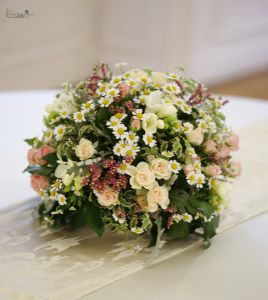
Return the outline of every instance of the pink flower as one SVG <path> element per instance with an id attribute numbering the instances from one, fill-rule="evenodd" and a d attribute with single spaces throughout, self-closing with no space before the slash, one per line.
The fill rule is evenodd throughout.
<path id="1" fill-rule="evenodd" d="M 219 150 L 216 154 L 216 158 L 218 159 L 222 159 L 221 158 L 223 159 L 226 158 L 230 156 L 230 149 L 226 144 L 222 144 Z"/>
<path id="2" fill-rule="evenodd" d="M 204 152 L 207 153 L 216 153 L 217 151 L 217 145 L 215 141 L 213 140 L 208 140 L 204 145 Z"/>
<path id="3" fill-rule="evenodd" d="M 183 169 L 186 176 L 190 173 L 194 171 L 195 170 L 193 165 L 189 164 L 188 164 L 186 165 L 185 165 Z"/>
<path id="4" fill-rule="evenodd" d="M 239 149 L 239 139 L 238 135 L 232 134 L 231 135 L 227 137 L 225 141 L 227 145 L 228 145 L 231 151 L 235 151 Z"/>
<path id="5" fill-rule="evenodd" d="M 218 175 L 222 173 L 220 166 L 219 166 L 215 164 L 210 164 L 212 165 L 208 165 L 204 170 L 204 173 L 208 176 L 214 176 Z"/>
<path id="6" fill-rule="evenodd" d="M 47 163 L 46 161 L 42 159 L 45 156 L 51 153 L 55 152 L 55 149 L 52 147 L 48 145 L 44 145 L 39 148 L 40 149 L 34 148 L 30 149 L 28 152 L 27 158 L 30 165 L 39 164 L 39 165 L 43 165 Z"/>
<path id="7" fill-rule="evenodd" d="M 48 179 L 47 177 L 35 174 L 30 176 L 32 177 L 30 178 L 31 182 L 31 187 L 37 192 L 41 191 L 40 190 L 40 189 L 44 189 L 48 187 L 49 183 Z"/>
<path id="8" fill-rule="evenodd" d="M 230 163 L 230 166 L 229 171 L 231 174 L 231 176 L 236 177 L 240 176 L 241 174 L 241 164 L 238 162 L 233 161 L 233 162 Z"/>
<path id="9" fill-rule="evenodd" d="M 123 98 L 129 93 L 130 87 L 130 86 L 124 83 L 119 86 L 120 92 L 121 97 Z"/>
<path id="10" fill-rule="evenodd" d="M 137 131 L 140 130 L 141 126 L 141 121 L 138 119 L 133 119 L 131 122 L 131 128 L 133 131 Z"/>

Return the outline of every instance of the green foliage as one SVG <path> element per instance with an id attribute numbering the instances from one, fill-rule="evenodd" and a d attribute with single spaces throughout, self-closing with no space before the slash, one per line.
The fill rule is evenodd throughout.
<path id="1" fill-rule="evenodd" d="M 104 223 L 101 216 L 101 212 L 100 208 L 96 206 L 93 202 L 86 202 L 83 206 L 82 211 L 84 219 L 87 225 L 100 236 L 103 234 L 104 230 Z"/>
<path id="2" fill-rule="evenodd" d="M 214 216 L 212 220 L 209 222 L 204 223 L 203 227 L 204 231 L 203 237 L 204 235 L 204 240 L 208 242 L 209 243 L 209 240 L 216 234 L 216 230 L 219 224 L 220 216 L 218 215 L 216 216 Z M 209 244 L 207 245 L 209 246 Z"/>
<path id="3" fill-rule="evenodd" d="M 43 157 L 44 160 L 50 165 L 54 167 L 56 167 L 58 165 L 57 161 L 58 159 L 57 154 L 58 153 L 55 152 L 51 153 Z"/>
<path id="4" fill-rule="evenodd" d="M 186 237 L 189 233 L 189 224 L 185 222 L 181 221 L 177 223 L 173 223 L 173 224 L 170 229 L 167 230 L 167 234 L 171 237 L 176 238 L 182 238 Z"/>
<path id="5" fill-rule="evenodd" d="M 27 167 L 22 171 L 25 172 L 29 172 L 31 174 L 35 174 L 45 176 L 50 174 L 54 169 L 54 168 L 38 165 L 31 165 Z"/>
<path id="6" fill-rule="evenodd" d="M 214 211 L 214 210 L 211 204 L 205 201 L 199 200 L 193 197 L 189 199 L 189 201 L 192 207 L 196 209 L 201 212 L 208 218 L 211 216 Z"/>

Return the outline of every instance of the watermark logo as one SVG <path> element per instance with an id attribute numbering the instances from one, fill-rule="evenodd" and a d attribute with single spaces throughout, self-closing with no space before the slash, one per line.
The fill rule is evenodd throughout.
<path id="1" fill-rule="evenodd" d="M 16 11 L 12 9 L 8 8 L 6 10 L 6 16 L 7 18 L 24 19 L 29 18 L 33 16 L 35 15 L 29 11 L 31 10 L 26 9 L 23 11 Z"/>

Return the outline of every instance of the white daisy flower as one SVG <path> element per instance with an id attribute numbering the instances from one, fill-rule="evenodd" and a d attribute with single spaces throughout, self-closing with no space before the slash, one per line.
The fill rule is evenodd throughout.
<path id="1" fill-rule="evenodd" d="M 121 121 L 125 118 L 126 118 L 127 114 L 119 112 L 118 112 L 114 115 L 115 117 L 116 118 Z"/>
<path id="2" fill-rule="evenodd" d="M 123 78 L 128 79 L 131 77 L 131 73 L 130 72 L 126 72 L 123 74 Z"/>
<path id="3" fill-rule="evenodd" d="M 217 131 L 217 127 L 215 122 L 213 121 L 212 120 L 209 124 L 209 126 L 211 133 L 216 133 Z"/>
<path id="4" fill-rule="evenodd" d="M 183 129 L 185 134 L 192 132 L 194 127 L 191 123 L 187 122 L 183 123 Z"/>
<path id="5" fill-rule="evenodd" d="M 68 202 L 66 202 L 66 197 L 62 194 L 58 194 L 57 200 L 58 200 L 59 205 L 64 205 Z"/>
<path id="6" fill-rule="evenodd" d="M 98 101 L 101 107 L 107 107 L 111 104 L 113 100 L 111 98 L 107 97 L 103 97 Z"/>
<path id="7" fill-rule="evenodd" d="M 180 98 L 176 99 L 174 104 L 180 107 L 181 106 L 185 104 L 184 100 Z"/>
<path id="8" fill-rule="evenodd" d="M 194 148 L 193 147 L 189 147 L 190 148 L 187 148 L 186 152 L 188 153 L 186 154 L 192 157 L 196 157 L 197 156 Z"/>
<path id="9" fill-rule="evenodd" d="M 116 86 L 122 82 L 122 76 L 113 76 L 110 82 L 111 84 Z"/>
<path id="10" fill-rule="evenodd" d="M 116 63 L 115 66 L 117 68 L 123 68 L 129 65 L 127 64 L 129 63 L 123 62 L 118 62 L 120 63 Z"/>
<path id="11" fill-rule="evenodd" d="M 121 124 L 120 124 L 114 128 L 113 129 L 113 133 L 117 139 L 121 139 L 125 138 L 126 134 L 127 127 L 125 125 Z"/>
<path id="12" fill-rule="evenodd" d="M 204 132 L 206 132 L 208 128 L 207 122 L 203 119 L 199 119 L 198 121 L 197 119 L 198 127 Z"/>
<path id="13" fill-rule="evenodd" d="M 49 198 L 53 200 L 57 198 L 58 196 L 58 194 L 55 188 L 52 188 L 49 192 Z"/>
<path id="14" fill-rule="evenodd" d="M 76 123 L 78 123 L 85 122 L 85 118 L 84 113 L 83 111 L 78 111 L 80 112 L 76 112 L 73 114 L 73 118 Z"/>
<path id="15" fill-rule="evenodd" d="M 171 172 L 176 174 L 179 173 L 180 169 L 181 171 L 181 167 L 180 163 L 174 160 L 170 160 L 172 161 L 169 161 L 169 169 Z"/>
<path id="16" fill-rule="evenodd" d="M 146 75 L 142 76 L 139 78 L 139 79 L 142 84 L 147 84 L 151 82 L 151 79 Z"/>
<path id="17" fill-rule="evenodd" d="M 180 105 L 180 109 L 185 113 L 187 114 L 191 114 L 192 110 L 192 109 L 188 104 L 184 103 Z"/>
<path id="18" fill-rule="evenodd" d="M 114 116 L 112 116 L 109 121 L 106 122 L 106 125 L 110 128 L 114 129 L 116 127 L 121 124 L 119 119 Z"/>
<path id="19" fill-rule="evenodd" d="M 113 153 L 118 156 L 119 156 L 123 155 L 121 153 L 122 149 L 119 143 L 116 143 L 113 148 Z"/>
<path id="20" fill-rule="evenodd" d="M 44 139 L 45 143 L 46 143 L 50 142 L 53 136 L 53 134 L 52 130 L 48 129 L 44 134 Z"/>
<path id="21" fill-rule="evenodd" d="M 63 215 L 63 210 L 62 209 L 58 209 L 56 210 L 52 212 L 51 211 L 51 215 L 60 215 L 58 214 Z"/>
<path id="22" fill-rule="evenodd" d="M 172 151 L 162 151 L 161 154 L 166 157 L 169 158 L 173 157 L 174 156 L 174 152 Z"/>
<path id="23" fill-rule="evenodd" d="M 107 89 L 107 85 L 105 83 L 101 83 L 100 82 L 99 87 L 96 91 L 96 94 L 99 96 L 105 96 Z"/>
<path id="24" fill-rule="evenodd" d="M 44 221 L 49 224 L 53 225 L 54 224 L 54 220 L 49 217 L 45 216 L 47 217 L 44 217 Z"/>
<path id="25" fill-rule="evenodd" d="M 120 92 L 120 90 L 115 88 L 110 88 L 107 92 L 107 96 L 111 98 L 117 98 L 115 97 L 119 96 Z"/>
<path id="26" fill-rule="evenodd" d="M 54 134 L 57 141 L 60 141 L 63 137 L 65 133 L 66 127 L 64 125 L 61 125 L 57 126 L 54 130 Z"/>
<path id="27" fill-rule="evenodd" d="M 128 146 L 126 147 L 124 156 L 127 157 L 131 157 L 135 158 L 140 149 L 137 145 L 130 145 L 132 146 Z"/>
<path id="28" fill-rule="evenodd" d="M 119 218 L 115 213 L 113 214 L 112 215 L 115 221 L 119 223 L 119 224 L 123 224 L 125 221 L 125 219 L 123 218 Z"/>
<path id="29" fill-rule="evenodd" d="M 205 118 L 207 115 L 205 111 L 203 110 L 199 110 L 199 116 L 200 114 L 201 118 Z"/>
<path id="30" fill-rule="evenodd" d="M 179 223 L 182 219 L 183 218 L 182 215 L 178 214 L 174 214 L 173 216 L 172 214 L 172 219 L 177 223 Z"/>
<path id="31" fill-rule="evenodd" d="M 181 91 L 180 87 L 175 83 L 166 83 L 165 85 L 164 83 L 163 89 L 166 93 L 171 94 L 179 94 Z"/>
<path id="32" fill-rule="evenodd" d="M 125 137 L 127 141 L 131 144 L 133 144 L 138 142 L 139 138 L 134 132 L 131 131 L 125 134 L 127 135 Z"/>
<path id="33" fill-rule="evenodd" d="M 82 110 L 86 112 L 90 112 L 89 111 L 94 109 L 95 107 L 95 105 L 92 100 L 91 100 L 87 101 L 88 102 L 82 104 Z"/>
<path id="34" fill-rule="evenodd" d="M 126 82 L 132 89 L 136 89 L 138 87 L 139 83 L 139 82 L 131 78 L 126 81 Z"/>
<path id="35" fill-rule="evenodd" d="M 53 188 L 55 188 L 55 190 L 60 190 L 62 187 L 62 183 L 58 178 L 57 181 L 56 179 L 52 185 Z"/>
<path id="36" fill-rule="evenodd" d="M 197 181 L 197 177 L 195 172 L 190 172 L 186 177 L 186 179 L 189 185 L 195 185 Z"/>
<path id="37" fill-rule="evenodd" d="M 127 150 L 130 146 L 128 144 L 125 140 L 121 140 L 119 143 L 119 144 L 121 148 L 121 155 L 124 156 Z"/>
<path id="38" fill-rule="evenodd" d="M 124 159 L 121 163 L 119 168 L 117 169 L 118 173 L 123 174 L 125 174 L 128 168 L 129 165 Z"/>
<path id="39" fill-rule="evenodd" d="M 145 133 L 143 136 L 143 140 L 147 146 L 148 144 L 151 148 L 152 147 L 156 145 L 156 140 L 154 140 L 153 135 L 149 133 Z"/>
<path id="40" fill-rule="evenodd" d="M 172 122 L 172 124 L 171 124 L 173 129 L 177 132 L 181 131 L 183 129 L 182 122 L 179 120 Z"/>
<path id="41" fill-rule="evenodd" d="M 133 113 L 134 118 L 142 120 L 143 116 L 143 110 L 141 109 L 135 109 Z"/>
<path id="42" fill-rule="evenodd" d="M 205 182 L 205 178 L 204 174 L 200 173 L 199 173 L 197 174 L 196 175 L 196 187 L 198 188 L 202 188 Z"/>
<path id="43" fill-rule="evenodd" d="M 175 80 L 179 80 L 179 78 L 180 78 L 177 74 L 172 73 L 168 74 L 168 79 Z"/>
<path id="44" fill-rule="evenodd" d="M 199 161 L 195 161 L 193 165 L 193 166 L 195 170 L 196 171 L 200 171 L 201 169 L 201 162 Z"/>
<path id="45" fill-rule="evenodd" d="M 63 110 L 59 112 L 59 116 L 60 115 L 62 119 L 64 119 L 68 118 L 69 114 L 67 111 Z"/>
<path id="46" fill-rule="evenodd" d="M 133 233 L 138 234 L 142 234 L 144 231 L 144 229 L 140 227 L 132 227 L 131 230 Z"/>
<path id="47" fill-rule="evenodd" d="M 182 216 L 183 221 L 189 223 L 191 223 L 193 219 L 193 218 L 190 214 L 186 213 L 185 212 Z"/>

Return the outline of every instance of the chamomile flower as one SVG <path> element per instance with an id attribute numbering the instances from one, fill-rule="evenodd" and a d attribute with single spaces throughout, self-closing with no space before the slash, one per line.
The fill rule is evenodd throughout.
<path id="1" fill-rule="evenodd" d="M 169 151 L 165 150 L 167 151 L 162 151 L 161 154 L 166 157 L 169 158 L 170 158 L 174 156 L 174 152 L 173 151 Z"/>
<path id="2" fill-rule="evenodd" d="M 132 227 L 131 230 L 133 233 L 138 234 L 142 234 L 144 231 L 144 229 L 140 227 Z"/>
<path id="3" fill-rule="evenodd" d="M 123 75 L 124 80 L 125 79 L 129 79 L 131 77 L 131 73 L 129 72 L 125 72 Z"/>
<path id="4" fill-rule="evenodd" d="M 62 119 L 64 119 L 68 118 L 69 114 L 66 110 L 63 110 L 59 112 L 59 116 L 60 115 Z"/>
<path id="5" fill-rule="evenodd" d="M 58 194 L 57 200 L 60 206 L 61 205 L 65 205 L 67 202 L 66 201 L 66 197 L 62 194 Z"/>
<path id="6" fill-rule="evenodd" d="M 123 62 L 118 62 L 120 63 L 116 63 L 115 66 L 117 68 L 123 68 L 129 65 L 127 64 L 129 63 Z"/>
<path id="7" fill-rule="evenodd" d="M 143 110 L 141 109 L 135 109 L 133 113 L 133 115 L 135 119 L 139 119 L 142 120 L 143 116 Z"/>
<path id="8" fill-rule="evenodd" d="M 113 76 L 110 82 L 111 84 L 116 86 L 120 84 L 122 81 L 122 76 Z"/>
<path id="9" fill-rule="evenodd" d="M 183 123 L 183 129 L 185 134 L 192 132 L 194 127 L 191 123 L 187 122 Z"/>
<path id="10" fill-rule="evenodd" d="M 184 103 L 179 106 L 182 111 L 187 114 L 191 114 L 192 110 L 192 109 L 188 104 Z"/>
<path id="11" fill-rule="evenodd" d="M 110 121 L 107 121 L 106 124 L 108 127 L 113 129 L 119 125 L 120 124 L 120 120 L 114 116 L 113 115 L 110 119 Z"/>
<path id="12" fill-rule="evenodd" d="M 201 173 L 197 173 L 196 176 L 196 187 L 198 188 L 202 188 L 205 182 L 205 178 L 204 174 Z"/>
<path id="13" fill-rule="evenodd" d="M 195 172 L 190 172 L 186 177 L 186 179 L 189 185 L 195 185 L 197 181 L 197 177 Z"/>
<path id="14" fill-rule="evenodd" d="M 208 128 L 208 126 L 207 122 L 203 119 L 199 119 L 198 121 L 197 119 L 198 127 L 204 132 L 206 132 Z"/>
<path id="15" fill-rule="evenodd" d="M 73 114 L 73 118 L 76 123 L 80 123 L 85 121 L 85 119 L 84 112 L 82 111 L 78 111 L 80 112 L 76 112 Z"/>
<path id="16" fill-rule="evenodd" d="M 41 199 L 46 197 L 47 194 L 45 190 L 44 189 L 40 189 L 39 192 L 38 192 Z"/>
<path id="17" fill-rule="evenodd" d="M 62 140 L 63 136 L 64 136 L 66 129 L 67 128 L 63 125 L 58 125 L 60 126 L 57 126 L 54 130 L 55 139 L 58 141 Z"/>
<path id="18" fill-rule="evenodd" d="M 139 79 L 142 84 L 147 84 L 151 82 L 150 78 L 146 75 L 142 76 L 139 78 Z"/>
<path id="19" fill-rule="evenodd" d="M 146 95 L 140 95 L 138 99 L 139 99 L 139 103 L 143 105 L 145 105 L 145 101 L 146 97 L 145 99 Z"/>
<path id="20" fill-rule="evenodd" d="M 180 163 L 174 160 L 170 160 L 172 161 L 169 161 L 169 170 L 173 173 L 178 174 L 181 169 L 181 167 Z"/>
<path id="21" fill-rule="evenodd" d="M 140 149 L 137 145 L 130 145 L 132 146 L 127 146 L 125 150 L 124 156 L 127 157 L 131 157 L 135 158 Z"/>
<path id="22" fill-rule="evenodd" d="M 112 215 L 115 221 L 119 223 L 119 224 L 123 224 L 125 221 L 125 219 L 123 218 L 118 217 L 114 212 Z"/>
<path id="23" fill-rule="evenodd" d="M 44 133 L 44 139 L 45 143 L 46 143 L 50 142 L 53 136 L 53 131 L 49 129 Z"/>
<path id="24" fill-rule="evenodd" d="M 118 143 L 116 143 L 113 148 L 113 153 L 118 156 L 119 156 L 123 155 L 121 153 L 122 149 L 120 144 Z"/>
<path id="25" fill-rule="evenodd" d="M 205 118 L 207 115 L 205 111 L 203 110 L 199 110 L 199 116 L 200 114 L 201 118 Z"/>
<path id="26" fill-rule="evenodd" d="M 178 214 L 174 214 L 173 216 L 172 214 L 172 219 L 177 223 L 178 223 L 183 219 L 182 215 Z"/>
<path id="27" fill-rule="evenodd" d="M 94 109 L 95 107 L 95 105 L 92 100 L 91 100 L 87 101 L 88 102 L 82 104 L 82 110 L 86 112 L 90 112 L 89 111 Z"/>
<path id="28" fill-rule="evenodd" d="M 152 147 L 156 145 L 156 141 L 154 140 L 153 135 L 149 133 L 145 133 L 143 136 L 143 140 L 147 146 L 148 145 L 150 147 Z"/>
<path id="29" fill-rule="evenodd" d="M 134 132 L 131 131 L 125 134 L 127 135 L 125 137 L 127 141 L 131 144 L 133 144 L 138 142 L 139 138 Z"/>
<path id="30" fill-rule="evenodd" d="M 49 197 L 51 200 L 55 200 L 57 198 L 58 194 L 55 188 L 52 188 L 49 192 Z"/>
<path id="31" fill-rule="evenodd" d="M 120 163 L 120 165 L 117 170 L 119 172 L 117 173 L 124 174 L 125 174 L 128 168 L 129 164 L 124 160 Z"/>
<path id="32" fill-rule="evenodd" d="M 182 219 L 184 222 L 191 223 L 193 219 L 192 215 L 188 214 L 189 213 L 185 213 L 182 215 Z"/>
<path id="33" fill-rule="evenodd" d="M 166 93 L 171 94 L 179 94 L 181 91 L 180 87 L 175 83 L 166 83 L 165 85 L 164 83 L 163 89 Z"/>
<path id="34" fill-rule="evenodd" d="M 51 211 L 51 215 L 63 215 L 63 210 L 62 209 L 58 209 L 52 212 Z"/>
<path id="35" fill-rule="evenodd" d="M 96 94 L 99 96 L 105 96 L 107 89 L 107 85 L 104 83 L 100 83 L 98 89 L 96 90 Z"/>
<path id="36" fill-rule="evenodd" d="M 193 168 L 194 166 L 195 171 L 200 171 L 201 169 L 201 163 L 198 159 L 198 161 L 195 161 L 193 164 Z"/>
<path id="37" fill-rule="evenodd" d="M 176 99 L 174 104 L 180 107 L 181 106 L 185 104 L 184 100 L 180 98 Z"/>
<path id="38" fill-rule="evenodd" d="M 126 82 L 132 89 L 136 89 L 138 87 L 139 83 L 139 82 L 131 78 L 126 81 Z"/>
<path id="39" fill-rule="evenodd" d="M 194 157 L 198 156 L 197 155 L 194 148 L 192 147 L 188 147 L 186 151 L 187 155 L 189 155 L 189 156 L 194 158 Z"/>
<path id="40" fill-rule="evenodd" d="M 108 97 L 103 97 L 98 101 L 101 107 L 107 107 L 113 102 L 112 98 Z"/>
<path id="41" fill-rule="evenodd" d="M 171 123 L 172 127 L 174 130 L 174 131 L 178 132 L 184 129 L 183 125 L 182 127 L 182 122 L 180 120 L 176 120 L 178 121 L 175 121 Z"/>
<path id="42" fill-rule="evenodd" d="M 126 118 L 127 115 L 126 114 L 121 112 L 117 112 L 114 116 L 116 116 L 114 117 L 121 121 L 125 118 Z"/>
<path id="43" fill-rule="evenodd" d="M 58 178 L 57 181 L 56 179 L 52 185 L 53 189 L 54 187 L 56 191 L 60 190 L 62 187 L 62 183 Z"/>
<path id="44" fill-rule="evenodd" d="M 117 139 L 121 139 L 125 138 L 126 134 L 127 127 L 125 125 L 121 124 L 120 124 L 114 128 L 113 129 L 113 133 Z"/>
<path id="45" fill-rule="evenodd" d="M 124 156 L 127 150 L 130 146 L 128 144 L 125 140 L 121 140 L 119 143 L 119 144 L 121 148 L 121 152 L 120 152 L 122 156 Z"/>
<path id="46" fill-rule="evenodd" d="M 213 121 L 212 120 L 209 124 L 209 128 L 211 132 L 212 133 L 216 133 L 217 131 L 217 127 L 215 122 Z"/>
<path id="47" fill-rule="evenodd" d="M 117 98 L 115 97 L 119 96 L 120 90 L 115 88 L 110 88 L 107 92 L 107 96 L 111 98 Z"/>
<path id="48" fill-rule="evenodd" d="M 179 80 L 179 76 L 177 74 L 171 73 L 169 74 L 168 75 L 168 79 L 175 80 Z"/>

